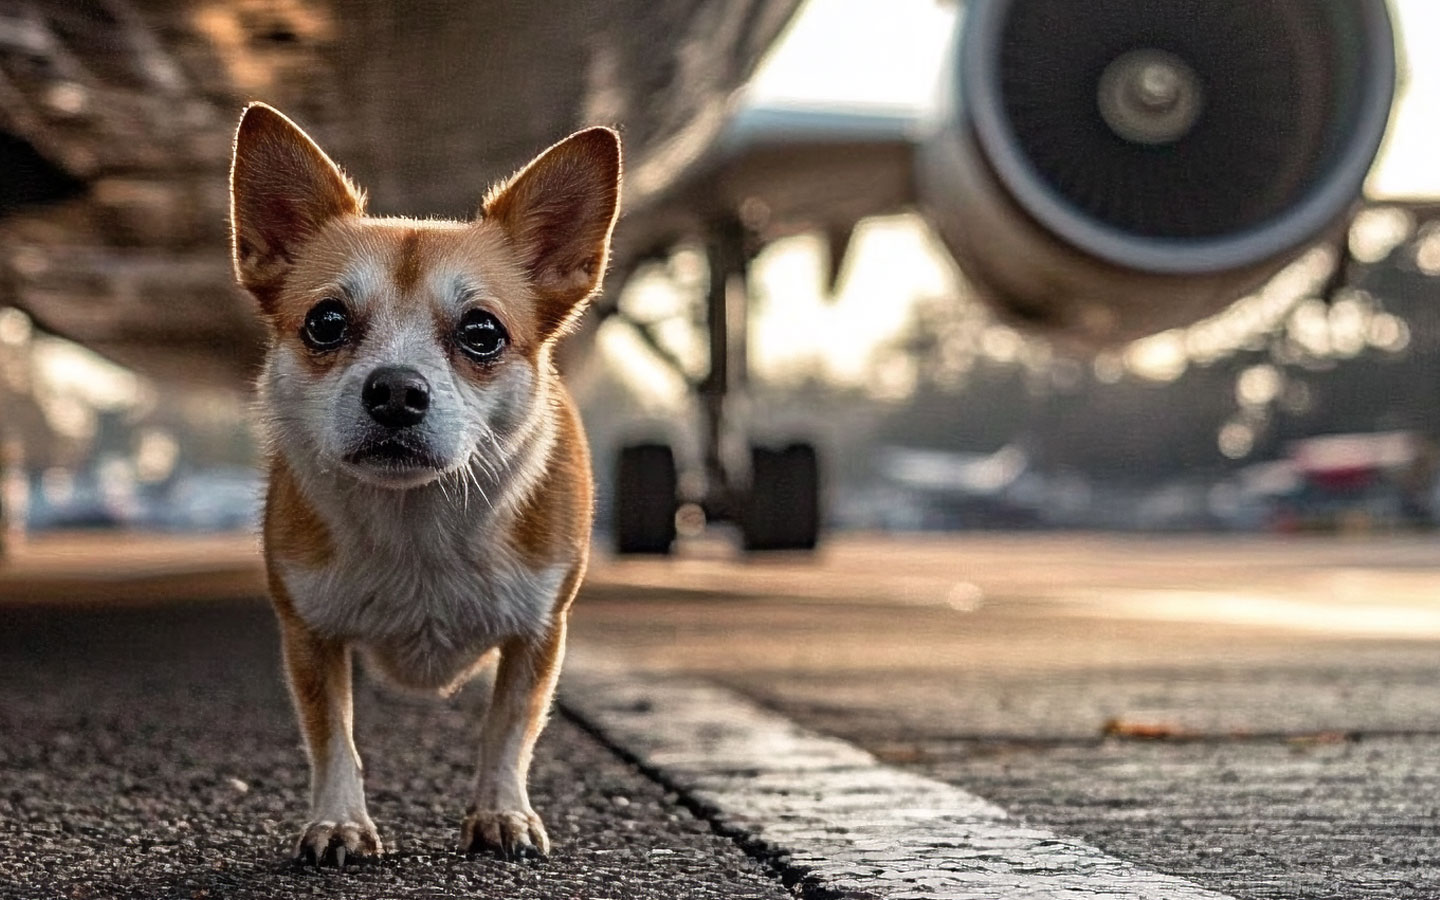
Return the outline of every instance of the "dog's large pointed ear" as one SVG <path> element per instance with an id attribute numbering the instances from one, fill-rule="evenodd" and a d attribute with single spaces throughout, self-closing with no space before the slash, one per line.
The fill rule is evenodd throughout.
<path id="1" fill-rule="evenodd" d="M 245 109 L 236 133 L 231 174 L 231 220 L 233 256 L 237 278 L 269 312 L 285 275 L 294 261 L 296 249 L 332 218 L 361 213 L 365 200 L 324 152 L 301 129 L 274 108 L 256 102 Z"/>
<path id="2" fill-rule="evenodd" d="M 483 218 L 501 225 L 520 258 L 539 297 L 542 334 L 547 337 L 563 332 L 582 313 L 585 302 L 600 286 L 608 260 L 610 236 L 618 213 L 622 162 L 620 137 L 612 128 L 594 127 L 576 133 L 547 149 L 511 179 L 491 192 L 483 205 Z"/>

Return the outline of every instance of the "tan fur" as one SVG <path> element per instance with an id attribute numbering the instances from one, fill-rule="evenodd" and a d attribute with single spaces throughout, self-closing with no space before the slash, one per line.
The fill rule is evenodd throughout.
<path id="1" fill-rule="evenodd" d="M 284 560 L 312 566 L 323 566 L 334 557 L 334 548 L 327 527 L 301 493 L 288 466 L 279 457 L 271 459 L 264 522 L 265 543 L 271 562 Z M 272 592 L 276 584 L 276 575 L 272 569 L 270 577 Z"/>
<path id="2" fill-rule="evenodd" d="M 284 292 L 277 294 L 272 313 L 276 334 L 286 341 L 297 342 L 301 325 L 310 306 L 337 288 L 337 279 L 348 261 L 358 258 L 372 259 L 397 281 L 404 276 L 409 287 L 397 297 L 402 302 L 415 302 L 414 283 L 421 273 L 449 264 L 471 273 L 493 288 L 486 300 L 506 322 L 515 349 L 532 356 L 538 352 L 544 336 L 537 321 L 541 305 L 503 229 L 489 219 L 471 224 L 398 218 L 372 218 L 357 216 L 330 221 L 308 238 L 305 255 L 295 260 L 286 280 Z M 344 351 L 335 360 L 344 362 Z"/>
<path id="3" fill-rule="evenodd" d="M 423 340 L 451 378 L 482 398 L 487 391 L 529 391 L 504 402 L 528 404 L 530 418 L 515 426 L 508 483 L 491 484 L 500 499 L 472 512 L 468 501 L 417 482 L 417 500 L 409 505 L 343 474 L 343 460 L 317 462 L 293 448 L 294 430 L 333 406 L 327 398 L 265 413 L 285 423 L 272 451 L 263 540 L 290 688 L 312 766 L 312 816 L 297 849 L 321 862 L 381 852 L 380 840 L 365 810 L 359 759 L 352 740 L 351 646 L 363 646 L 403 682 L 441 686 L 499 649 L 493 699 L 481 730 L 480 764 L 462 832 L 463 848 L 547 853 L 550 841 L 525 792 L 525 772 L 548 711 L 563 656 L 567 613 L 586 571 L 593 498 L 589 458 L 577 410 L 550 362 L 554 346 L 600 284 L 619 201 L 619 138 L 607 129 L 591 129 L 555 145 L 488 197 L 476 222 L 365 217 L 363 195 L 304 133 L 277 112 L 258 104 L 248 108 L 238 128 L 231 182 L 236 279 L 256 297 L 271 329 L 271 358 L 293 360 L 285 374 L 273 374 L 266 404 L 293 403 L 307 390 L 368 366 L 374 339 L 406 322 L 408 341 Z M 419 509 L 454 522 L 475 521 L 476 533 L 434 577 L 404 567 L 428 565 L 417 557 L 384 558 L 387 543 L 437 526 L 429 521 L 387 520 Z M 403 616 L 422 616 L 421 631 L 368 631 L 335 602 L 375 607 L 393 601 L 362 585 L 357 596 L 334 599 L 334 585 L 374 567 L 377 579 L 421 593 L 395 607 L 395 629 L 410 628 Z M 498 316 L 509 338 L 503 355 L 489 361 L 465 353 L 456 341 L 457 303 Z M 301 340 L 308 313 L 320 303 L 345 303 L 347 338 L 342 346 L 312 348 Z M 463 628 L 434 646 L 473 648 L 470 657 L 434 656 L 426 642 L 430 629 Z M 527 592 L 551 590 L 536 627 L 525 624 Z M 476 584 L 476 609 L 449 611 L 458 585 Z M 373 494 L 375 522 L 352 504 Z M 375 544 L 352 544 L 368 527 L 381 529 Z M 482 286 L 457 298 L 452 284 Z M 416 337 L 416 322 L 430 322 L 428 337 Z M 456 539 L 447 524 L 439 547 Z M 487 572 L 506 581 L 488 589 Z M 498 604 L 490 622 L 484 603 Z M 484 457 L 489 445 L 466 451 Z"/>
<path id="4" fill-rule="evenodd" d="M 272 599 L 281 631 L 282 651 L 290 687 L 308 752 L 314 758 L 324 758 L 333 738 L 350 739 L 350 721 L 336 721 L 329 708 L 332 699 L 347 706 L 351 703 L 350 668 L 348 651 L 342 642 L 322 639 L 307 627 L 296 614 L 284 585 L 272 576 L 270 583 Z"/>
<path id="5" fill-rule="evenodd" d="M 511 539 L 516 550 L 533 566 L 554 562 L 558 555 L 568 558 L 585 553 L 588 546 L 593 494 L 588 473 L 592 470 L 584 440 L 577 439 L 581 429 L 578 413 L 567 395 L 557 413 L 560 427 L 550 469 L 552 477 L 541 484 L 539 489 L 522 503 Z"/>
<path id="6" fill-rule="evenodd" d="M 421 232 L 417 229 L 406 233 L 402 239 L 396 267 L 393 274 L 393 281 L 402 294 L 408 294 L 415 289 L 422 270 L 422 259 L 420 253 Z"/>

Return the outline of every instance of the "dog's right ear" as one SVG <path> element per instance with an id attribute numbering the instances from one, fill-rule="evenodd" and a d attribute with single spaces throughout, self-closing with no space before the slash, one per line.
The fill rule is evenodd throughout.
<path id="1" fill-rule="evenodd" d="M 252 293 L 266 312 L 272 312 L 277 294 L 300 246 L 332 218 L 362 213 L 365 199 L 330 159 L 300 128 L 272 107 L 254 102 L 243 112 L 235 138 L 230 184 L 232 248 L 236 276 L 241 285 Z"/>

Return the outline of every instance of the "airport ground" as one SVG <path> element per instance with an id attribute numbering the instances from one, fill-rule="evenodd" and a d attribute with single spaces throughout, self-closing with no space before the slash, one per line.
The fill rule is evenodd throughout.
<path id="1" fill-rule="evenodd" d="M 573 620 L 572 666 L 562 684 L 562 709 L 537 752 L 534 796 L 556 839 L 555 856 L 540 865 L 465 858 L 452 850 L 479 690 L 437 707 L 365 683 L 358 728 L 375 817 L 397 851 L 382 865 L 340 875 L 293 869 L 284 858 L 287 836 L 303 813 L 304 776 L 251 540 L 46 539 L 18 549 L 0 576 L 0 896 L 308 896 L 332 893 L 343 876 L 346 896 L 784 897 L 796 889 L 811 896 L 980 897 L 986 888 L 925 856 L 850 867 L 856 878 L 827 885 L 824 866 L 777 843 L 763 803 L 737 817 L 723 790 L 691 792 L 676 754 L 608 727 L 598 674 L 621 672 L 630 691 L 705 684 L 750 708 L 866 751 L 881 770 L 986 800 L 1026 825 L 1223 896 L 1251 898 L 1431 898 L 1440 890 L 1440 543 L 1427 536 L 1356 539 L 1059 535 L 960 535 L 917 538 L 836 537 L 818 557 L 743 558 L 719 540 L 689 545 L 677 559 L 598 560 Z M 1107 876 L 1081 854 L 1066 877 L 1091 881 L 1064 896 L 1163 896 Z M 686 725 L 703 738 L 706 714 L 724 726 L 729 706 L 686 711 Z"/>

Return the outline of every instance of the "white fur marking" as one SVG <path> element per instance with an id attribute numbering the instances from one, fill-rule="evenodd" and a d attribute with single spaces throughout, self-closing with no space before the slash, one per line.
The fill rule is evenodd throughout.
<path id="1" fill-rule="evenodd" d="M 338 729 L 330 737 L 328 749 L 324 760 L 314 760 L 312 792 L 312 821 L 324 821 L 369 823 L 359 762 L 353 748 Z"/>

